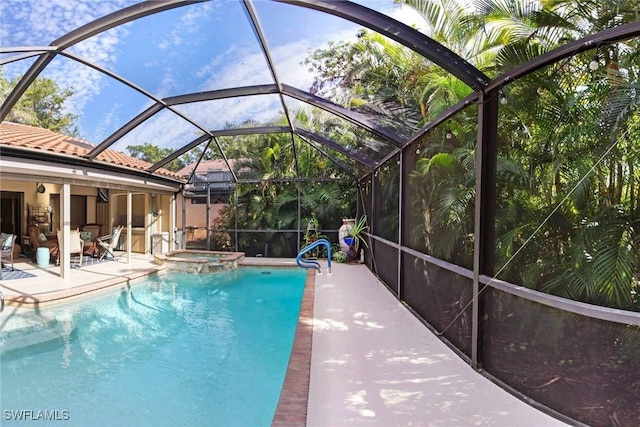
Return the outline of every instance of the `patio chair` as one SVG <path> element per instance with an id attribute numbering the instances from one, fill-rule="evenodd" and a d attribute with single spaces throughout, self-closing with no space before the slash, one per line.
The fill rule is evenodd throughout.
<path id="1" fill-rule="evenodd" d="M 45 236 L 41 234 L 40 230 L 38 226 L 33 224 L 28 227 L 28 234 L 30 238 L 30 243 L 32 247 L 32 261 L 36 262 L 36 255 L 38 247 L 48 247 L 50 250 L 50 257 L 58 257 L 58 244 L 57 240 L 50 240 Z M 44 236 L 44 240 L 40 237 Z"/>
<path id="2" fill-rule="evenodd" d="M 13 255 L 16 238 L 16 235 L 3 233 L 0 236 L 0 245 L 1 249 L 0 258 L 0 266 L 2 266 L 2 260 L 6 258 L 6 259 L 10 259 L 11 263 L 11 271 L 15 270 L 14 269 L 13 261 Z M 0 275 L 1 278 L 1 272 Z"/>
<path id="3" fill-rule="evenodd" d="M 77 254 L 79 255 L 79 261 L 78 266 L 82 266 L 82 261 L 84 250 L 84 242 L 80 237 L 79 230 L 75 229 L 70 231 L 70 246 L 69 251 L 70 255 Z M 62 232 L 59 230 L 57 231 L 58 244 L 62 238 Z M 59 265 L 60 261 L 60 250 L 58 253 L 56 260 L 56 265 Z"/>
<path id="4" fill-rule="evenodd" d="M 113 252 L 117 246 L 123 226 L 121 225 L 116 228 L 111 235 L 102 236 L 97 238 L 97 243 L 100 250 L 100 260 L 102 260 L 108 253 L 111 258 L 116 258 Z"/>

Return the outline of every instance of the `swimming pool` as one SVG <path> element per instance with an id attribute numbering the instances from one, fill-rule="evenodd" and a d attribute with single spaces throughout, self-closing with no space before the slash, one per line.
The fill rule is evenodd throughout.
<path id="1" fill-rule="evenodd" d="M 14 332 L 3 332 L 1 360 L 2 425 L 29 425 L 15 418 L 31 419 L 35 425 L 91 425 L 172 426 L 215 425 L 228 426 L 269 425 L 278 401 L 288 362 L 302 297 L 306 272 L 300 270 L 243 268 L 209 275 L 201 275 L 173 272 L 153 277 L 143 283 L 79 303 L 54 306 L 39 313 L 49 321 Z"/>

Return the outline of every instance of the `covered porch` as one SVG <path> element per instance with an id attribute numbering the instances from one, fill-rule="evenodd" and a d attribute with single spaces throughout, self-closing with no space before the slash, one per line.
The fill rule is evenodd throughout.
<path id="1" fill-rule="evenodd" d="M 146 172 L 147 162 L 107 150 L 104 159 L 91 160 L 86 157 L 90 147 L 79 151 L 83 141 L 70 141 L 69 137 L 45 130 L 19 125 L 3 123 L 1 129 L 3 144 L 0 168 L 2 215 L 0 226 L 4 235 L 16 235 L 13 261 L 37 262 L 36 251 L 40 246 L 47 247 L 49 259 L 36 263 L 39 267 L 50 270 L 62 279 L 75 278 L 79 269 L 72 268 L 72 255 L 77 253 L 76 243 L 79 233 L 83 243 L 83 256 L 99 257 L 104 255 L 104 249 L 98 239 L 122 253 L 121 260 L 131 264 L 133 254 L 151 254 L 154 250 L 154 235 L 162 235 L 164 241 L 155 251 L 165 251 L 173 248 L 176 225 L 176 198 L 180 194 L 182 181 L 177 175 L 165 170 L 153 173 Z M 121 226 L 121 235 L 119 239 L 104 238 Z M 48 145 L 28 142 L 48 140 Z M 74 242 L 70 237 L 75 229 Z"/>

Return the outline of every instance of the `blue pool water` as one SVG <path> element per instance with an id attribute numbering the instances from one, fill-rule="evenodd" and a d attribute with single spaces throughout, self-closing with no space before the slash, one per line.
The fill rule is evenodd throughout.
<path id="1" fill-rule="evenodd" d="M 156 426 L 267 426 L 271 423 L 286 371 L 303 293 L 305 272 L 300 270 L 274 269 L 240 269 L 235 271 L 204 275 L 175 272 L 153 277 L 142 283 L 78 303 L 56 306 L 40 312 L 48 321 L 45 326 L 30 326 L 18 331 L 2 333 L 1 373 L 0 380 L 1 425 Z M 33 420 L 29 422 L 14 420 L 20 417 Z"/>

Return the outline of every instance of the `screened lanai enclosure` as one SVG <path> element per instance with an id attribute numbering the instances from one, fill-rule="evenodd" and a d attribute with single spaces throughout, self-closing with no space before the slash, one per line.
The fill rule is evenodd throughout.
<path id="1" fill-rule="evenodd" d="M 161 168 L 177 171 L 191 165 L 185 180 L 178 232 L 189 244 L 262 256 L 294 257 L 305 243 L 308 225 L 337 245 L 342 218 L 367 218 L 363 261 L 399 299 L 474 367 L 526 401 L 571 423 L 599 426 L 637 426 L 640 415 L 640 173 L 639 55 L 640 7 L 636 1 L 588 0 L 545 2 L 531 0 L 351 1 L 94 1 L 4 1 L 0 6 L 1 119 L 54 129 L 93 143 L 87 163 L 109 147 L 151 161 L 150 174 Z M 195 204 L 206 210 L 206 224 L 196 225 L 190 215 Z M 197 173 L 198 164 L 216 160 L 221 168 Z M 62 110 L 50 109 L 54 94 L 64 97 Z"/>

